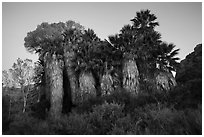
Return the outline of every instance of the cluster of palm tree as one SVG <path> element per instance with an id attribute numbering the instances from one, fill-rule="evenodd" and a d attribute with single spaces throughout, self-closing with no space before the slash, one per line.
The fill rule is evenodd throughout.
<path id="1" fill-rule="evenodd" d="M 40 62 L 43 67 L 43 71 L 38 72 L 43 74 L 43 79 L 46 91 L 45 94 L 51 105 L 50 111 L 50 115 L 54 117 L 59 116 L 63 108 L 63 103 L 71 105 L 74 103 L 80 102 L 91 96 L 97 96 L 109 94 L 117 88 L 122 87 L 136 96 L 139 92 L 139 83 L 145 80 L 153 72 L 166 72 L 170 73 L 172 70 L 176 71 L 177 61 L 179 59 L 174 56 L 178 54 L 178 49 L 174 51 L 175 45 L 166 43 L 161 41 L 161 36 L 159 32 L 155 31 L 155 27 L 159 25 L 154 14 L 151 14 L 149 10 L 143 10 L 136 13 L 136 17 L 131 20 L 133 25 L 125 25 L 120 31 L 120 33 L 113 36 L 109 36 L 109 40 L 102 40 L 95 34 L 93 30 L 89 29 L 86 30 L 83 26 L 73 21 L 69 21 L 65 23 L 52 23 L 54 24 L 43 23 L 37 27 L 37 29 L 28 33 L 25 39 L 25 46 L 28 51 L 38 53 Z M 70 99 L 65 99 L 63 95 L 68 97 Z"/>

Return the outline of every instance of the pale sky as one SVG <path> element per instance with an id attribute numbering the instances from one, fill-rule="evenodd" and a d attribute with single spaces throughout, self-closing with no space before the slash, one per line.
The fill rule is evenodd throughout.
<path id="1" fill-rule="evenodd" d="M 43 22 L 56 23 L 61 21 L 65 22 L 69 20 L 73 20 L 79 23 L 87 28 L 93 29 L 96 33 L 102 40 L 106 38 L 110 35 L 117 34 L 124 25 L 132 23 L 129 20 L 136 16 L 136 12 L 142 9 L 148 9 L 157 16 L 157 21 L 159 22 L 160 26 L 155 29 L 160 32 L 162 36 L 162 40 L 176 45 L 176 48 L 180 48 L 179 57 L 182 59 L 191 52 L 197 44 L 202 43 L 202 2 L 186 3 L 185 2 L 179 3 L 161 3 L 157 2 L 153 3 L 148 2 L 142 3 L 137 2 L 131 3 L 120 2 L 116 3 L 44 3 L 7 3 L 3 2 L 2 7 L 2 70 L 11 68 L 12 64 L 17 61 L 15 60 L 19 57 L 23 59 L 29 58 L 35 61 L 39 58 L 37 55 L 27 52 L 24 46 L 24 39 L 29 31 L 35 30 L 37 26 Z"/>

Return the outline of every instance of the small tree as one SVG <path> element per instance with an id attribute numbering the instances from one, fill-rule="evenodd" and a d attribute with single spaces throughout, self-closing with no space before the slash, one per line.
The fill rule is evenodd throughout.
<path id="1" fill-rule="evenodd" d="M 33 79 L 35 80 L 33 80 L 35 84 L 35 88 L 38 90 L 36 90 L 38 93 L 37 92 L 38 96 L 37 102 L 39 102 L 41 98 L 42 95 L 45 95 L 45 92 L 43 88 L 45 85 L 45 76 L 44 65 L 43 61 L 39 59 L 39 60 L 34 63 L 34 77 Z"/>
<path id="2" fill-rule="evenodd" d="M 8 94 L 9 98 L 4 97 L 6 98 L 4 98 L 6 103 L 8 100 L 5 99 L 9 99 L 8 112 L 8 120 L 10 116 L 11 104 L 12 100 L 11 102 L 11 94 L 9 88 L 10 87 L 12 86 L 12 80 L 10 76 L 8 75 L 10 75 L 9 71 L 3 70 L 2 73 L 2 88 L 4 88 L 3 96 L 7 96 Z M 3 92 L 3 89 L 2 90 Z"/>
<path id="3" fill-rule="evenodd" d="M 4 70 L 2 72 L 2 86 L 4 87 L 8 87 L 10 82 L 9 77 L 8 71 Z"/>
<path id="4" fill-rule="evenodd" d="M 12 77 L 16 85 L 20 87 L 21 89 L 21 90 L 23 97 L 23 112 L 25 112 L 26 108 L 27 100 L 27 96 L 31 86 L 33 84 L 33 80 L 34 74 L 33 64 L 32 60 L 28 59 L 23 60 L 19 58 L 18 58 L 16 63 L 14 63 L 11 70 L 10 70 L 12 74 Z"/>
<path id="5" fill-rule="evenodd" d="M 3 70 L 2 73 L 2 87 L 5 87 L 6 91 L 10 86 L 10 88 L 14 86 L 15 86 L 14 81 L 12 78 L 12 74 L 10 69 L 8 70 Z"/>

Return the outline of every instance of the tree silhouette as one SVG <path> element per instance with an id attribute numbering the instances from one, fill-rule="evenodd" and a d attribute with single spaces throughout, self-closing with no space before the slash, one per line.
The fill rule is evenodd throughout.
<path id="1" fill-rule="evenodd" d="M 73 60 L 73 66 L 72 66 L 76 73 L 77 77 L 78 80 L 79 78 L 79 82 L 80 90 L 81 90 L 80 94 L 90 93 L 90 95 L 93 94 L 99 94 L 95 91 L 100 87 L 98 86 L 100 82 L 99 79 L 99 72 L 101 71 L 101 67 L 102 63 L 98 53 L 97 52 L 98 48 L 102 42 L 101 41 L 96 35 L 94 31 L 90 29 L 87 30 L 84 30 L 84 32 L 81 36 L 81 41 L 78 42 L 78 45 L 76 49 L 74 49 L 75 55 L 76 55 L 74 59 Z M 89 81 L 89 83 L 85 82 L 88 81 Z M 82 95 L 78 95 L 76 96 L 80 96 Z"/>
<path id="2" fill-rule="evenodd" d="M 77 92 L 75 91 L 76 87 L 75 85 L 74 75 L 73 71 L 70 69 L 71 64 L 71 60 L 72 50 L 74 47 L 75 38 L 71 40 L 72 44 L 70 44 L 70 39 L 68 40 L 67 37 L 69 35 L 62 35 L 71 30 L 72 29 L 79 30 L 73 32 L 79 32 L 84 29 L 81 25 L 72 21 L 69 21 L 65 23 L 62 22 L 49 24 L 47 23 L 41 23 L 43 24 L 37 26 L 36 30 L 33 31 L 28 33 L 24 40 L 26 40 L 24 44 L 27 50 L 32 53 L 38 53 L 39 55 L 39 59 L 42 60 L 44 68 L 45 76 L 46 88 L 46 92 L 47 100 L 50 100 L 51 104 L 52 104 L 50 110 L 53 110 L 49 113 L 54 117 L 61 113 L 62 103 L 62 96 L 63 92 L 69 92 L 67 91 L 63 91 L 63 77 L 66 73 L 63 73 L 64 66 L 69 73 L 67 73 L 69 76 L 69 80 L 71 83 L 72 92 Z M 74 38 L 73 34 L 72 33 L 72 38 Z M 59 105 L 60 106 L 55 106 L 55 104 Z M 50 96 L 53 95 L 56 94 L 56 96 Z M 69 41 L 68 43 L 67 40 Z M 55 98 L 58 97 L 60 98 Z"/>
<path id="3" fill-rule="evenodd" d="M 11 73 L 12 73 L 12 77 L 17 86 L 20 86 L 23 97 L 23 112 L 25 112 L 27 104 L 27 96 L 30 90 L 31 84 L 35 83 L 34 82 L 33 80 L 34 76 L 34 71 L 33 64 L 32 60 L 28 59 L 23 60 L 19 58 L 18 58 L 16 63 L 13 64 L 12 69 L 10 69 Z"/>
<path id="4" fill-rule="evenodd" d="M 174 56 L 178 55 L 178 53 L 179 49 L 175 49 L 174 51 L 175 45 L 171 43 L 169 44 L 165 43 L 167 42 L 162 42 L 158 47 L 156 51 L 157 56 L 157 60 L 156 61 L 158 65 L 160 70 L 172 71 L 176 71 L 176 70 L 178 67 L 179 63 L 176 61 L 179 60 L 179 58 Z"/>
<path id="5" fill-rule="evenodd" d="M 157 18 L 154 14 L 150 13 L 150 10 L 143 10 L 139 12 L 136 12 L 136 16 L 132 19 L 131 20 L 132 24 L 130 25 L 125 25 L 120 31 L 120 33 L 113 36 L 109 36 L 109 39 L 112 45 L 120 51 L 123 55 L 123 59 L 124 59 L 123 63 L 127 61 L 134 60 L 136 64 L 135 65 L 131 64 L 134 66 L 137 66 L 140 73 L 139 75 L 142 81 L 143 80 L 144 80 L 146 76 L 151 75 L 156 71 L 158 66 L 161 71 L 166 71 L 170 72 L 171 70 L 175 70 L 175 68 L 177 64 L 176 60 L 180 59 L 174 56 L 178 54 L 179 49 L 174 50 L 175 46 L 172 44 L 168 44 L 164 42 L 161 41 L 161 35 L 159 32 L 155 31 L 155 27 L 160 25 L 159 24 L 156 20 Z M 131 79 L 135 79 L 134 81 L 138 81 L 135 78 L 128 78 Z M 134 76 L 134 74 L 131 75 Z"/>

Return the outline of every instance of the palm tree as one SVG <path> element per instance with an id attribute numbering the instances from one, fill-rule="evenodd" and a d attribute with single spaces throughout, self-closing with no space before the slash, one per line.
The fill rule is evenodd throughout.
<path id="1" fill-rule="evenodd" d="M 132 19 L 130 20 L 133 22 L 133 26 L 132 26 L 137 33 L 141 35 L 137 35 L 140 37 L 146 33 L 148 33 L 153 30 L 155 30 L 153 29 L 157 26 L 159 26 L 159 24 L 156 20 L 157 18 L 154 14 L 150 13 L 150 10 L 141 10 L 140 12 L 136 12 L 136 16 Z"/>
<path id="2" fill-rule="evenodd" d="M 166 92 L 170 91 L 171 89 L 177 85 L 176 81 L 171 72 L 157 71 L 155 74 L 155 76 L 153 80 L 155 83 L 154 82 L 156 90 L 159 92 L 163 91 Z"/>
<path id="3" fill-rule="evenodd" d="M 121 29 L 120 33 L 114 36 L 109 37 L 110 42 L 123 54 L 123 86 L 127 89 L 132 92 L 138 93 L 139 81 L 142 82 L 153 76 L 157 71 L 158 63 L 162 71 L 165 68 L 171 71 L 177 63 L 176 62 L 177 58 L 173 58 L 178 52 L 178 50 L 173 50 L 174 46 L 170 43 L 169 46 L 165 46 L 164 42 L 161 41 L 161 35 L 159 32 L 155 31 L 155 27 L 160 24 L 156 21 L 157 17 L 148 10 L 143 10 L 139 12 L 136 12 L 136 16 L 131 20 L 133 25 L 126 25 Z"/>
<path id="4" fill-rule="evenodd" d="M 97 51 L 101 61 L 100 68 L 101 68 L 100 75 L 100 80 L 101 94 L 103 95 L 110 94 L 117 88 L 121 86 L 120 80 L 121 72 L 120 73 L 122 55 L 120 51 L 109 42 L 106 39 L 105 42 L 104 40 L 100 46 L 99 45 L 98 51 Z"/>
<path id="5" fill-rule="evenodd" d="M 155 79 L 156 85 L 158 90 L 163 91 L 163 90 L 168 91 L 172 88 L 176 86 L 176 84 L 177 84 L 175 79 L 173 76 L 171 71 L 176 71 L 177 68 L 179 64 L 179 63 L 176 61 L 180 59 L 178 57 L 174 57 L 178 54 L 179 49 L 174 49 L 176 46 L 173 44 L 172 43 L 168 44 L 166 42 L 162 42 L 157 48 L 155 51 L 157 55 L 156 61 L 157 65 L 157 71 L 155 74 Z"/>
<path id="6" fill-rule="evenodd" d="M 96 35 L 93 30 L 89 29 L 84 31 L 83 35 L 80 36 L 81 40 L 78 44 L 77 48 L 75 50 L 75 55 L 76 55 L 73 59 L 73 67 L 72 67 L 76 73 L 76 75 L 78 79 L 79 84 L 78 84 L 80 88 L 80 92 L 79 92 L 76 94 L 78 102 L 80 102 L 87 99 L 90 96 L 96 96 L 97 92 L 97 87 L 96 83 L 99 83 L 98 79 L 96 79 L 98 73 L 96 73 L 96 69 L 98 69 L 99 71 L 100 60 L 97 56 L 96 50 L 101 41 L 100 40 Z"/>
<path id="7" fill-rule="evenodd" d="M 164 89 L 168 91 L 168 90 L 176 85 L 176 82 L 171 72 L 173 70 L 174 72 L 178 64 L 176 60 L 180 59 L 174 56 L 178 54 L 179 49 L 173 50 L 175 47 L 175 45 L 166 43 L 161 41 L 161 35 L 153 29 L 160 24 L 154 20 L 156 20 L 157 19 L 155 15 L 150 13 L 149 9 L 145 11 L 137 12 L 137 16 L 133 19 L 132 18 L 133 23 L 133 27 L 136 29 L 138 38 L 137 41 L 141 46 L 142 44 L 140 51 L 139 49 L 137 53 L 138 57 L 138 61 L 140 73 L 143 73 L 142 79 L 147 79 L 153 77 L 153 81 L 155 81 L 156 89 Z"/>
<path id="8" fill-rule="evenodd" d="M 70 78 L 71 80 L 73 76 L 74 77 L 69 69 L 72 52 L 67 52 L 69 51 L 65 49 L 72 49 L 73 47 L 69 45 L 65 44 L 66 37 L 61 34 L 72 28 L 79 29 L 83 28 L 80 25 L 72 21 L 67 21 L 69 22 L 63 23 L 62 22 L 50 24 L 47 23 L 43 23 L 37 27 L 37 29 L 33 31 L 28 33 L 24 40 L 25 40 L 25 44 L 24 42 L 25 47 L 28 51 L 32 53 L 34 52 L 39 54 L 39 57 L 43 62 L 45 77 L 46 89 L 46 93 L 47 99 L 50 103 L 51 104 L 50 109 L 50 116 L 55 117 L 60 116 L 60 115 L 62 111 L 62 102 L 63 93 L 67 92 L 68 91 L 64 91 L 63 85 L 68 84 L 63 82 L 64 71 L 64 65 L 67 69 L 70 75 L 69 79 Z M 73 87 L 75 87 L 73 83 L 71 83 L 72 91 L 74 91 L 75 92 Z"/>
<path id="9" fill-rule="evenodd" d="M 140 44 L 140 50 L 137 51 L 139 68 L 140 72 L 144 75 L 140 77 L 150 82 L 149 78 L 153 80 L 157 90 L 164 90 L 168 91 L 177 84 L 171 72 L 176 70 L 178 64 L 177 60 L 180 58 L 175 57 L 178 53 L 179 49 L 174 50 L 175 46 L 175 45 L 166 43 L 161 41 L 161 37 L 160 33 L 157 32 L 153 29 L 160 24 L 156 21 L 157 17 L 153 14 L 150 14 L 150 13 L 149 9 L 145 11 L 137 12 L 137 16 L 133 19 L 130 21 L 133 21 L 133 28 L 135 28 L 137 33 L 138 38 L 137 39 L 138 44 Z"/>
<path id="10" fill-rule="evenodd" d="M 137 55 L 134 52 L 134 46 L 135 42 L 133 28 L 129 25 L 123 27 L 120 34 L 119 35 L 111 36 L 109 38 L 110 41 L 114 46 L 116 48 L 122 53 L 122 59 L 123 61 L 121 62 L 122 68 L 121 73 L 122 71 L 123 77 L 123 88 L 128 89 L 126 90 L 134 94 L 137 94 L 139 90 L 139 73 L 135 59 Z"/>
<path id="11" fill-rule="evenodd" d="M 143 10 L 139 12 L 136 12 L 136 17 L 134 17 L 131 21 L 134 23 L 131 25 L 125 25 L 121 30 L 119 35 L 111 36 L 110 35 L 109 39 L 113 45 L 119 49 L 123 54 L 123 87 L 136 95 L 139 91 L 139 72 L 143 73 L 147 73 L 148 71 L 148 67 L 153 65 L 154 60 L 153 60 L 152 56 L 151 51 L 153 51 L 154 46 L 160 42 L 160 34 L 154 31 L 154 28 L 159 25 L 155 20 L 157 19 L 155 15 L 151 14 L 149 10 Z"/>
<path id="12" fill-rule="evenodd" d="M 178 51 L 181 49 L 176 49 L 174 50 L 175 46 L 176 47 L 175 45 L 171 43 L 169 44 L 165 42 L 162 42 L 157 48 L 155 52 L 156 52 L 157 56 L 157 58 L 156 62 L 158 66 L 158 69 L 162 70 L 160 71 L 165 71 L 169 72 L 172 71 L 176 71 L 177 68 L 179 63 L 176 61 L 180 59 L 179 58 L 174 56 L 178 55 Z"/>
<path id="13" fill-rule="evenodd" d="M 72 103 L 74 103 L 75 104 L 77 99 L 76 95 L 79 91 L 78 81 L 77 78 L 75 70 L 73 68 L 74 62 L 73 60 L 75 59 L 76 55 L 75 51 L 79 45 L 77 44 L 81 42 L 82 30 L 75 28 L 72 25 L 71 29 L 66 30 L 63 34 L 64 38 L 63 45 L 64 43 L 64 58 L 66 74 L 68 75 L 69 83 L 70 81 L 70 86 L 72 91 L 71 93 Z"/>
<path id="14" fill-rule="evenodd" d="M 48 89 L 46 95 L 48 95 L 48 99 L 50 100 L 50 115 L 53 119 L 54 118 L 61 116 L 63 99 L 63 71 L 64 63 L 60 58 L 59 60 L 59 56 L 55 54 L 51 54 L 47 52 L 45 56 L 44 55 L 44 60 L 46 60 L 45 67 L 46 84 L 46 88 Z"/>
<path id="15" fill-rule="evenodd" d="M 135 38 L 134 44 L 135 46 L 134 51 L 137 56 L 136 59 L 137 60 L 140 73 L 144 74 L 148 74 L 150 70 L 156 68 L 156 64 L 155 62 L 157 55 L 156 57 L 152 54 L 155 49 L 155 47 L 161 43 L 161 36 L 159 32 L 155 31 L 155 27 L 158 26 L 159 26 L 159 24 L 156 20 L 157 18 L 154 14 L 150 13 L 150 10 L 143 10 L 139 12 L 136 12 L 136 16 L 131 20 L 133 25 L 132 26 L 132 31 L 135 32 Z"/>

